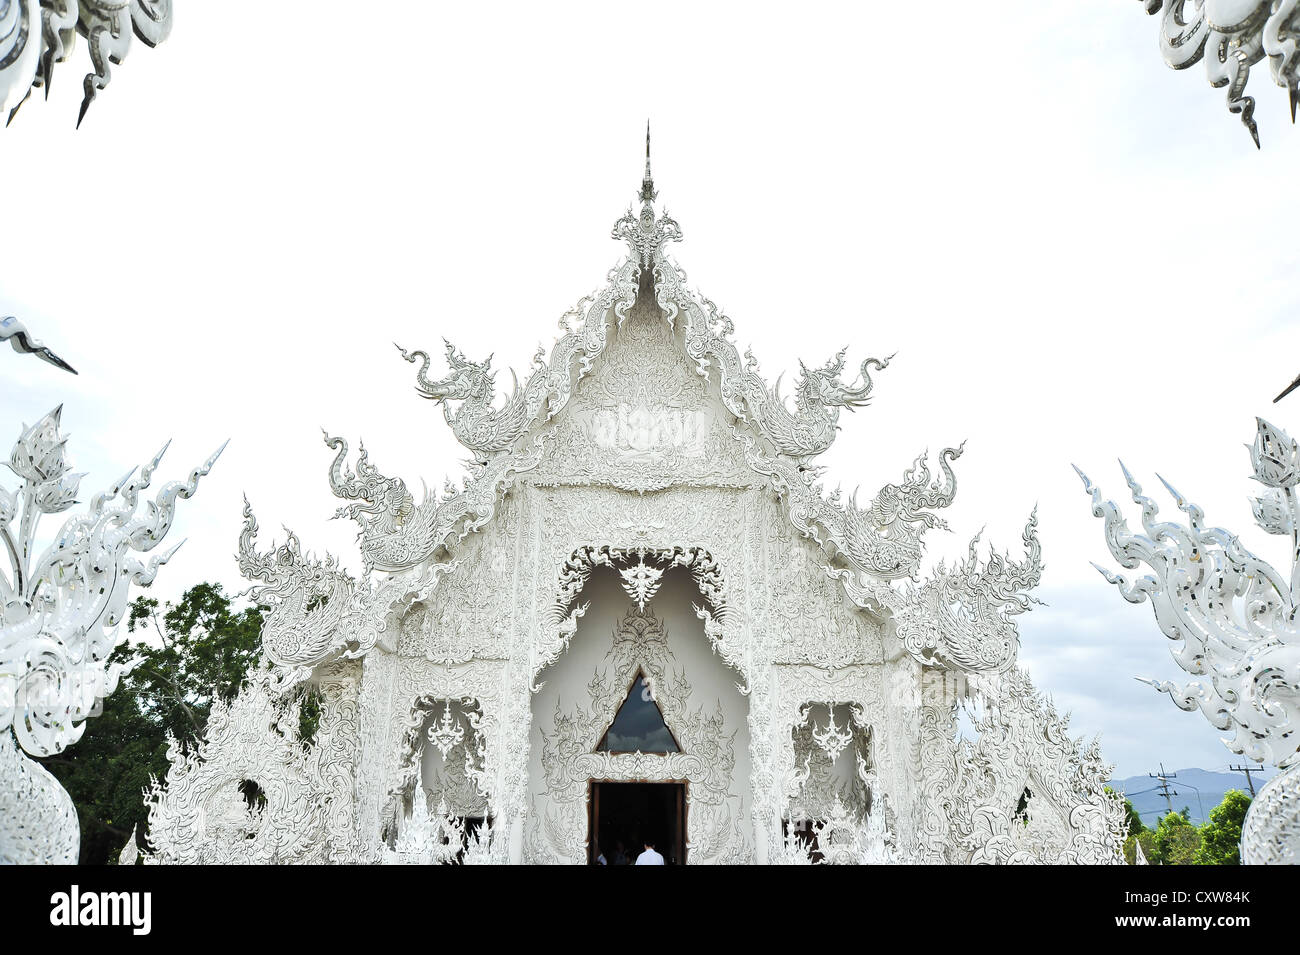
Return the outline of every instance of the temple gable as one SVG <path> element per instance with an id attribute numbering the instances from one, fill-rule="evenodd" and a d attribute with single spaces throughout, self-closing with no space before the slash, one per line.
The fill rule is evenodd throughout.
<path id="1" fill-rule="evenodd" d="M 611 321 L 604 353 L 578 384 L 567 406 L 543 434 L 548 449 L 542 463 L 523 479 L 537 485 L 602 484 L 638 492 L 657 491 L 674 485 L 753 486 L 768 483 L 747 466 L 740 441 L 732 433 L 737 420 L 722 404 L 711 381 L 696 372 L 669 322 L 646 288 L 623 322 Z"/>

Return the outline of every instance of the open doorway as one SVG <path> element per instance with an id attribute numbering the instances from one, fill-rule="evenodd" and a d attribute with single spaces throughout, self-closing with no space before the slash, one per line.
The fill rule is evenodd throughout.
<path id="1" fill-rule="evenodd" d="M 608 864 L 633 864 L 648 840 L 663 856 L 667 865 L 685 864 L 686 854 L 686 784 L 682 782 L 625 782 L 591 781 L 589 806 L 589 862 L 594 864 L 602 852 Z"/>

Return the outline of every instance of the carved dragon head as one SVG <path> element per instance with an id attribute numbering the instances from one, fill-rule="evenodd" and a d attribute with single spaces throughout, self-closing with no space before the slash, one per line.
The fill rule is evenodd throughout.
<path id="1" fill-rule="evenodd" d="M 420 361 L 421 365 L 417 372 L 417 392 L 423 397 L 440 402 L 451 401 L 462 401 L 491 400 L 494 388 L 494 375 L 490 370 L 492 354 L 482 363 L 469 360 L 444 338 L 445 351 L 449 373 L 435 382 L 427 377 L 430 361 L 428 354 L 419 350 L 408 352 L 400 346 L 396 345 L 403 358 L 410 363 Z"/>

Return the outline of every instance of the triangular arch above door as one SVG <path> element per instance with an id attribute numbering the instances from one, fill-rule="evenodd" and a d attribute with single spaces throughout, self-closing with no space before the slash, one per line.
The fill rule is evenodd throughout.
<path id="1" fill-rule="evenodd" d="M 639 667 L 626 696 L 596 747 L 596 752 L 634 752 L 667 754 L 681 752 L 681 747 L 665 720 L 662 712 L 654 698 L 652 684 Z"/>

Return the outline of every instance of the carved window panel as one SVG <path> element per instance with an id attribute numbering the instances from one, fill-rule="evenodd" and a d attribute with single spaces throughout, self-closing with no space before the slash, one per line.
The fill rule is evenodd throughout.
<path id="1" fill-rule="evenodd" d="M 870 811 L 877 784 L 872 730 L 860 706 L 846 703 L 806 703 L 800 708 L 799 719 L 791 729 L 791 744 L 794 752 L 795 774 L 787 816 L 793 823 L 803 820 L 825 820 L 835 813 L 837 804 L 859 819 Z"/>
<path id="2" fill-rule="evenodd" d="M 420 778 L 433 803 L 444 803 L 451 814 L 466 817 L 484 817 L 487 813 L 487 797 L 484 773 L 487 739 L 482 727 L 482 708 L 476 700 L 466 698 L 462 700 L 443 700 L 430 716 L 424 734 Z"/>

